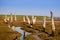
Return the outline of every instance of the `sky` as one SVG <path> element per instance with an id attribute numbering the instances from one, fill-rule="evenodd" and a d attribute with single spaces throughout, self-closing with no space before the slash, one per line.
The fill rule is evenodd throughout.
<path id="1" fill-rule="evenodd" d="M 21 15 L 38 15 L 43 16 L 41 15 L 46 16 L 50 16 L 50 12 L 51 10 L 54 14 L 54 16 L 59 17 L 60 17 L 60 0 L 0 0 L 0 14 L 10 14 L 11 13 Z"/>

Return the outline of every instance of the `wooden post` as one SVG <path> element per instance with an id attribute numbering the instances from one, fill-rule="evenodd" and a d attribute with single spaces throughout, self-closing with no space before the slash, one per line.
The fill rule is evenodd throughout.
<path id="1" fill-rule="evenodd" d="M 54 20 L 52 17 L 52 30 L 55 31 L 55 27 Z"/>
<path id="2" fill-rule="evenodd" d="M 36 17 L 32 16 L 32 21 L 34 25 L 36 21 Z"/>
<path id="3" fill-rule="evenodd" d="M 46 17 L 44 17 L 43 24 L 44 29 L 46 26 Z"/>
<path id="4" fill-rule="evenodd" d="M 34 23 L 34 16 L 32 16 L 32 23 Z"/>
<path id="5" fill-rule="evenodd" d="M 7 15 L 5 15 L 4 22 L 7 22 Z"/>
<path id="6" fill-rule="evenodd" d="M 12 13 L 10 14 L 11 18 L 11 22 L 13 22 L 13 20 Z"/>
<path id="7" fill-rule="evenodd" d="M 25 22 L 26 22 L 25 17 L 24 15 L 23 20 Z"/>
<path id="8" fill-rule="evenodd" d="M 9 17 L 7 17 L 8 22 L 9 21 Z"/>
<path id="9" fill-rule="evenodd" d="M 15 19 L 13 20 L 17 21 L 17 18 L 15 14 Z"/>
<path id="10" fill-rule="evenodd" d="M 30 20 L 28 16 L 26 16 L 28 22 L 30 25 Z"/>
<path id="11" fill-rule="evenodd" d="M 54 37 L 55 30 L 54 19 L 52 11 L 49 13 L 51 13 L 51 17 L 52 25 L 52 34 L 51 32 L 50 36 Z"/>
<path id="12" fill-rule="evenodd" d="M 43 32 L 45 32 L 46 24 L 46 17 L 44 17 L 43 24 Z"/>
<path id="13" fill-rule="evenodd" d="M 55 28 L 54 19 L 52 11 L 49 13 L 51 13 L 52 25 L 52 30 L 55 31 Z"/>

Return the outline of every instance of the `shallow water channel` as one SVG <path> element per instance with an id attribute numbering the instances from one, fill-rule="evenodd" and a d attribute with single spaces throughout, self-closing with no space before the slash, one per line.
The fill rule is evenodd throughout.
<path id="1" fill-rule="evenodd" d="M 24 40 L 24 36 L 23 38 L 24 34 L 24 30 L 20 29 L 20 27 L 14 27 L 13 25 L 12 29 L 15 28 L 14 30 L 22 34 L 22 37 L 21 35 L 20 40 Z M 31 33 L 25 32 L 25 36 L 28 36 L 26 35 Z"/>

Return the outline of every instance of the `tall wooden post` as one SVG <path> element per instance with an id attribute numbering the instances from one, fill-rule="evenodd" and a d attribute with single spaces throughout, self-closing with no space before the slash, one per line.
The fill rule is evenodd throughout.
<path id="1" fill-rule="evenodd" d="M 9 29 L 10 27 L 9 17 L 7 17 L 8 25 Z"/>
<path id="2" fill-rule="evenodd" d="M 55 27 L 54 20 L 52 17 L 52 30 L 55 31 Z"/>
<path id="3" fill-rule="evenodd" d="M 9 17 L 7 17 L 8 22 L 9 21 Z"/>
<path id="4" fill-rule="evenodd" d="M 36 17 L 32 16 L 32 21 L 34 25 L 36 21 Z"/>
<path id="5" fill-rule="evenodd" d="M 24 15 L 23 20 L 25 22 L 26 22 L 25 17 Z"/>
<path id="6" fill-rule="evenodd" d="M 43 32 L 45 32 L 46 24 L 46 17 L 44 17 L 43 24 Z"/>
<path id="7" fill-rule="evenodd" d="M 26 16 L 28 22 L 30 25 L 30 20 L 28 16 Z"/>
<path id="8" fill-rule="evenodd" d="M 15 19 L 13 20 L 17 21 L 17 18 L 15 14 L 14 17 L 15 15 Z"/>
<path id="9" fill-rule="evenodd" d="M 52 25 L 52 30 L 55 31 L 55 28 L 54 19 L 52 11 L 49 13 L 51 13 Z"/>
<path id="10" fill-rule="evenodd" d="M 5 15 L 4 22 L 7 22 L 7 15 Z"/>
<path id="11" fill-rule="evenodd" d="M 44 29 L 46 26 L 46 17 L 44 17 L 43 24 Z"/>
<path id="12" fill-rule="evenodd" d="M 51 13 L 51 17 L 52 25 L 52 34 L 51 32 L 50 36 L 54 37 L 55 28 L 54 19 L 52 11 L 49 13 Z"/>
<path id="13" fill-rule="evenodd" d="M 13 20 L 13 16 L 11 12 L 10 17 L 10 27 L 11 29 L 13 25 L 12 24 Z"/>
<path id="14" fill-rule="evenodd" d="M 34 16 L 32 16 L 32 24 L 34 24 Z"/>
<path id="15" fill-rule="evenodd" d="M 12 13 L 10 14 L 11 18 L 11 22 L 13 22 L 13 20 Z"/>

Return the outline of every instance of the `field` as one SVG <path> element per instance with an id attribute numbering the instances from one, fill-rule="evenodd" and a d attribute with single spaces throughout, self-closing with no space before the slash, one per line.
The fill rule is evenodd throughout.
<path id="1" fill-rule="evenodd" d="M 9 39 L 7 39 L 8 36 L 10 38 L 10 40 L 13 40 L 13 37 L 17 37 L 15 36 L 16 34 L 14 34 L 15 32 L 8 28 L 8 24 L 10 24 L 11 26 L 16 26 L 17 27 L 17 26 L 20 26 L 22 30 L 26 31 L 27 32 L 31 33 L 30 35 L 27 36 L 27 37 L 25 37 L 25 40 L 37 40 L 37 38 L 33 37 L 32 35 L 37 35 L 39 33 L 38 37 L 39 36 L 39 38 L 41 38 L 41 40 L 60 40 L 60 18 L 54 18 L 55 21 L 59 21 L 59 22 L 54 22 L 55 23 L 55 27 L 56 27 L 55 31 L 53 32 L 52 36 L 50 35 L 52 33 L 52 25 L 51 22 L 46 22 L 46 27 L 45 30 L 43 29 L 43 22 L 37 22 L 35 24 L 32 24 L 32 21 L 31 24 L 28 24 L 28 22 L 23 22 L 23 16 L 25 16 L 23 15 L 23 16 L 19 16 L 19 15 L 17 15 L 17 21 L 14 20 L 14 15 L 13 15 L 13 22 L 10 22 L 10 20 L 7 22 L 6 23 L 4 21 L 5 16 L 4 15 L 0 15 L 0 34 L 1 36 L 0 37 L 1 40 L 3 40 L 6 39 L 6 40 L 9 40 Z M 44 16 L 36 16 L 38 18 L 36 20 L 39 21 L 39 20 L 43 20 Z M 51 18 L 47 16 L 46 16 L 46 20 L 48 21 L 48 20 L 51 20 Z M 32 20 L 31 16 L 29 16 L 30 20 Z M 30 27 L 30 25 L 32 25 L 33 27 Z M 7 16 L 10 17 L 10 15 Z M 5 35 L 3 36 L 3 34 Z M 5 30 L 7 30 L 5 31 Z M 8 31 L 8 30 L 10 30 Z M 6 36 L 6 35 L 8 35 Z M 9 36 L 9 35 L 11 35 Z M 7 31 L 7 32 L 6 31 Z M 14 35 L 13 34 L 14 34 Z M 21 35 L 21 34 L 20 34 Z M 13 36 L 12 35 L 13 35 Z M 12 36 L 12 37 L 11 36 Z M 6 38 L 5 38 L 6 37 Z"/>

